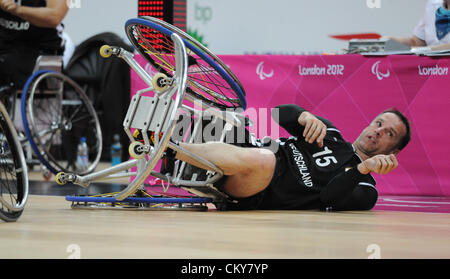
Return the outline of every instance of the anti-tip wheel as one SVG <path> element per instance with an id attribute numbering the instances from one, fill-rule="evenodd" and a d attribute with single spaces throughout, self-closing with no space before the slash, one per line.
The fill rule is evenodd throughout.
<path id="1" fill-rule="evenodd" d="M 55 179 L 55 180 L 58 185 L 62 185 L 66 184 L 66 181 L 62 179 L 62 176 L 66 173 L 62 172 L 60 172 L 56 174 Z"/>
<path id="2" fill-rule="evenodd" d="M 164 73 L 158 73 L 154 75 L 152 79 L 152 84 L 155 91 L 160 92 L 164 91 L 169 87 L 168 78 Z"/>
<path id="3" fill-rule="evenodd" d="M 128 149 L 129 153 L 130 156 L 135 159 L 141 159 L 145 157 L 145 152 L 141 151 L 143 150 L 139 150 L 143 145 L 141 142 L 135 141 L 130 144 Z"/>
<path id="4" fill-rule="evenodd" d="M 100 55 L 104 58 L 109 58 L 112 54 L 112 48 L 108 45 L 103 45 L 100 49 L 99 51 Z"/>

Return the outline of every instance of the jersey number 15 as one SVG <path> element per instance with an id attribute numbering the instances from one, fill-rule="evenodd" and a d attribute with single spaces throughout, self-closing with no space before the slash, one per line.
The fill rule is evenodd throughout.
<path id="1" fill-rule="evenodd" d="M 313 159 L 314 158 L 320 157 L 319 158 L 315 160 L 316 164 L 320 167 L 326 167 L 332 163 L 332 162 L 336 164 L 338 163 L 335 157 L 333 156 L 324 156 L 327 155 L 331 154 L 334 152 L 331 150 L 327 148 L 329 147 L 325 147 L 324 150 L 325 151 L 318 152 L 312 155 Z"/>

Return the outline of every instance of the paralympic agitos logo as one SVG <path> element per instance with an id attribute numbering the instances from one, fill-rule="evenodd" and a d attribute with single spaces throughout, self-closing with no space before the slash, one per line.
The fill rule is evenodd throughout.
<path id="1" fill-rule="evenodd" d="M 259 77 L 262 80 L 266 80 L 264 79 L 269 78 L 273 77 L 274 73 L 274 71 L 272 70 L 269 72 L 264 72 L 264 61 L 263 61 L 259 63 L 256 69 L 256 73 Z"/>
<path id="2" fill-rule="evenodd" d="M 381 72 L 379 68 L 379 63 L 380 65 L 381 61 L 376 61 L 372 66 L 371 72 L 376 76 L 378 80 L 383 80 L 381 79 L 388 78 L 390 75 L 390 71 L 388 70 L 384 73 Z"/>

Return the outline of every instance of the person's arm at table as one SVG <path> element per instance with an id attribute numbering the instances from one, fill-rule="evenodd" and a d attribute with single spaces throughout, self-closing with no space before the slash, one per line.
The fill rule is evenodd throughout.
<path id="1" fill-rule="evenodd" d="M 390 39 L 406 45 L 412 47 L 422 47 L 426 46 L 426 42 L 423 40 L 413 35 L 414 36 L 408 37 L 394 37 L 386 36 L 382 38 L 389 39 Z"/>
<path id="2" fill-rule="evenodd" d="M 428 46 L 425 41 L 424 41 L 417 37 L 413 35 L 412 37 L 384 37 L 384 38 L 393 40 L 409 46 L 414 50 L 414 48 L 419 48 L 423 50 L 437 51 L 440 50 L 446 50 L 450 49 L 450 43 L 441 44 Z"/>
<path id="3" fill-rule="evenodd" d="M 447 44 L 443 44 L 437 45 L 429 46 L 431 50 L 435 51 L 440 50 L 450 50 L 450 43 L 445 43 Z"/>

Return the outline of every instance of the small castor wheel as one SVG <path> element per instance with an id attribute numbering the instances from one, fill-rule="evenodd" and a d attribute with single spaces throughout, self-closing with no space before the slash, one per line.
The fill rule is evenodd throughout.
<path id="1" fill-rule="evenodd" d="M 66 184 L 67 181 L 64 178 L 65 173 L 63 172 L 59 172 L 56 176 L 55 178 L 56 182 L 58 185 L 62 185 Z"/>
<path id="2" fill-rule="evenodd" d="M 112 54 L 112 48 L 108 45 L 103 45 L 100 49 L 99 51 L 101 56 L 104 58 L 109 58 Z"/>
<path id="3" fill-rule="evenodd" d="M 161 73 L 158 73 L 154 75 L 152 79 L 152 83 L 153 87 L 156 92 L 162 92 L 166 90 L 169 86 L 168 78 L 165 74 Z"/>
<path id="4" fill-rule="evenodd" d="M 144 145 L 140 142 L 136 141 L 130 144 L 128 149 L 129 153 L 130 156 L 135 159 L 141 159 L 145 157 L 145 152 L 143 152 L 141 147 Z"/>

